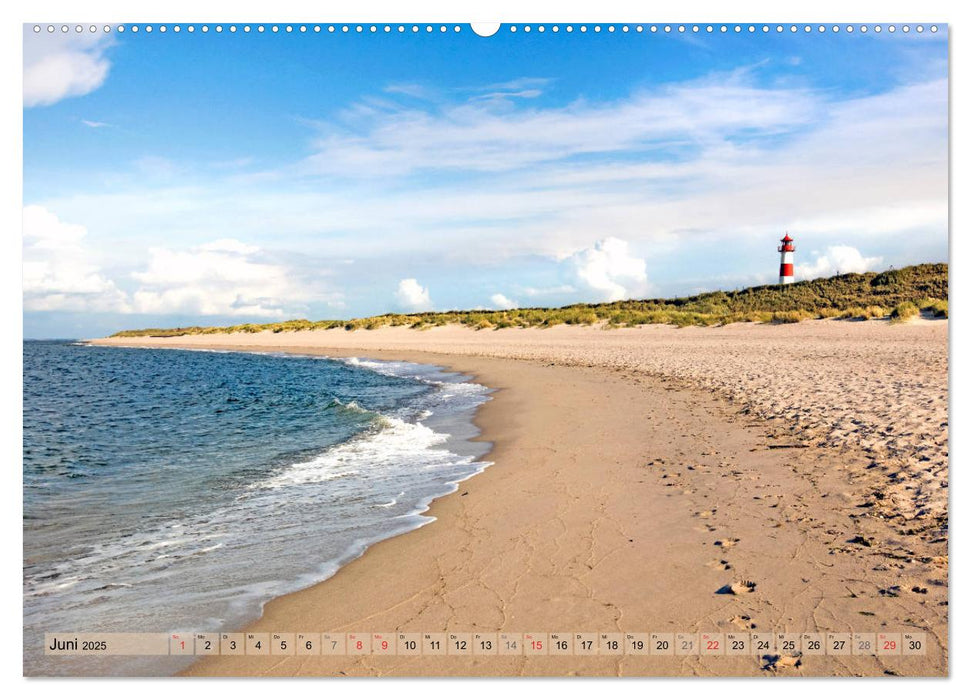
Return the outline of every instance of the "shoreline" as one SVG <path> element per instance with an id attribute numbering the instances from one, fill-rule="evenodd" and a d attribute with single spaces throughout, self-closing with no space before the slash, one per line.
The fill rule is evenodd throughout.
<path id="1" fill-rule="evenodd" d="M 434 364 L 471 376 L 495 391 L 475 415 L 480 441 L 492 442 L 491 467 L 462 482 L 459 490 L 434 500 L 425 514 L 436 521 L 376 543 L 323 583 L 271 600 L 247 631 L 287 632 L 504 631 L 572 632 L 887 631 L 927 630 L 934 653 L 923 658 L 801 657 L 799 667 L 769 668 L 755 657 L 649 657 L 216 657 L 198 660 L 183 675 L 597 675 L 761 675 L 767 673 L 806 675 L 947 675 L 947 628 L 921 596 L 880 594 L 899 582 L 900 569 L 874 567 L 876 552 L 845 545 L 862 531 L 852 509 L 861 495 L 853 467 L 865 470 L 865 455 L 818 445 L 782 450 L 778 421 L 760 419 L 703 391 L 631 369 L 449 352 L 394 348 L 376 331 L 343 332 L 344 347 L 326 346 L 333 334 L 290 345 L 293 334 L 279 334 L 264 346 L 256 338 L 204 337 L 189 344 L 214 348 L 370 357 Z M 900 540 L 890 524 L 867 521 L 862 529 L 873 542 Z M 184 338 L 101 341 L 96 344 L 178 347 Z M 757 583 L 752 594 L 724 595 L 716 591 L 739 580 Z M 414 341 L 434 346 L 425 332 L 411 332 Z M 924 563 L 923 577 L 935 573 L 935 564 Z"/>

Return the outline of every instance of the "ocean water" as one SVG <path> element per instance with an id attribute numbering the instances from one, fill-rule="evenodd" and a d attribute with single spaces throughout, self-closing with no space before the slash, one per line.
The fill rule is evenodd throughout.
<path id="1" fill-rule="evenodd" d="M 489 397 L 487 388 L 439 368 L 408 363 L 249 353 L 107 348 L 68 342 L 24 342 L 24 565 L 24 673 L 31 675 L 168 675 L 186 664 L 179 657 L 44 658 L 43 632 L 196 632 L 235 629 L 257 617 L 268 599 L 324 580 L 376 541 L 419 527 L 432 519 L 421 515 L 431 500 L 454 490 L 458 482 L 484 469 L 487 444 L 474 440 L 473 411 Z"/>

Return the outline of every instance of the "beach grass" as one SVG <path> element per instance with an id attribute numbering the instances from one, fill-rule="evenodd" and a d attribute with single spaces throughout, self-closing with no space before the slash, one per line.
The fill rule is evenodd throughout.
<path id="1" fill-rule="evenodd" d="M 923 298 L 915 303 L 921 311 L 937 318 L 948 318 L 948 301 L 945 299 L 937 299 Z"/>
<path id="2" fill-rule="evenodd" d="M 387 326 L 408 326 L 419 330 L 458 323 L 481 331 L 515 327 L 545 328 L 560 325 L 590 325 L 601 323 L 610 328 L 663 324 L 679 327 L 724 325 L 741 322 L 770 323 L 797 323 L 804 320 L 822 318 L 861 319 L 888 318 L 895 322 L 903 322 L 921 313 L 939 318 L 948 317 L 948 266 L 945 262 L 918 265 L 876 273 L 852 273 L 783 285 L 765 285 L 730 291 L 716 291 L 680 298 L 631 300 L 594 304 L 578 304 L 557 308 L 534 307 L 503 310 L 460 310 L 406 314 L 392 313 L 365 318 L 314 321 L 299 319 L 273 323 L 205 327 L 153 328 L 118 331 L 113 337 L 165 337 L 222 333 L 286 332 L 324 329 L 371 330 Z"/>
<path id="3" fill-rule="evenodd" d="M 918 316 L 920 311 L 918 307 L 914 302 L 906 301 L 897 305 L 890 314 L 891 323 L 902 323 Z"/>

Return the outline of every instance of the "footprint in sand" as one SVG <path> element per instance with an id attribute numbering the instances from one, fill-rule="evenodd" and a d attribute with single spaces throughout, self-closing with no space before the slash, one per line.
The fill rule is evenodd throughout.
<path id="1" fill-rule="evenodd" d="M 742 595 L 752 593 L 755 591 L 757 583 L 750 581 L 742 581 L 740 582 L 734 582 L 723 586 L 715 592 L 716 594 L 727 595 Z"/>
<path id="2" fill-rule="evenodd" d="M 732 547 L 736 545 L 740 540 L 737 538 L 725 538 L 720 540 L 716 540 L 713 544 L 722 548 L 727 549 Z"/>
<path id="3" fill-rule="evenodd" d="M 752 622 L 750 616 L 746 615 L 735 615 L 727 621 L 742 629 L 748 630 L 751 629 L 756 629 L 757 627 L 756 623 Z"/>
<path id="4" fill-rule="evenodd" d="M 730 570 L 734 567 L 726 560 L 722 559 L 723 560 L 712 560 L 706 565 L 710 568 L 718 570 Z"/>
<path id="5" fill-rule="evenodd" d="M 762 659 L 764 663 L 762 670 L 773 671 L 802 667 L 802 660 L 801 656 L 774 655 L 764 655 Z"/>

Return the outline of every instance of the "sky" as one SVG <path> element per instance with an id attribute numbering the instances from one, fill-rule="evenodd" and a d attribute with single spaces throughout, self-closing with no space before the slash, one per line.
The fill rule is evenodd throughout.
<path id="1" fill-rule="evenodd" d="M 36 33 L 24 27 L 24 337 L 91 337 L 129 328 L 348 318 L 387 312 L 537 306 L 681 295 L 777 282 L 779 240 L 787 230 L 796 241 L 796 279 L 948 260 L 948 59 L 946 26 L 935 33 L 760 31 L 639 32 L 601 32 L 504 25 L 494 37 L 434 28 L 350 31 L 250 31 L 158 31 Z"/>

